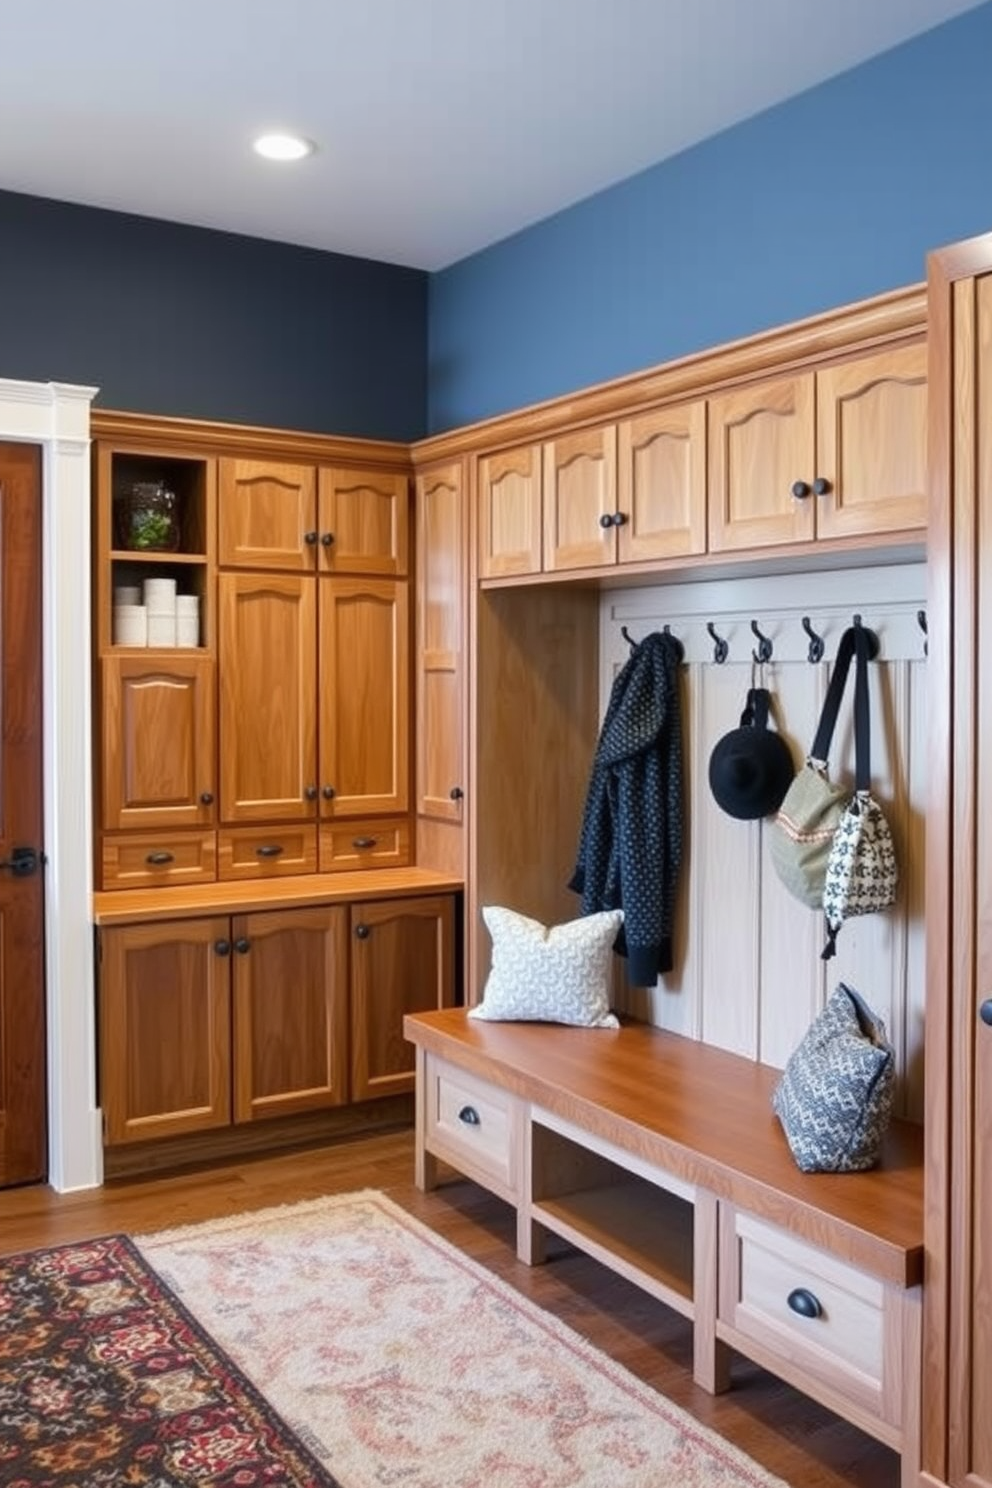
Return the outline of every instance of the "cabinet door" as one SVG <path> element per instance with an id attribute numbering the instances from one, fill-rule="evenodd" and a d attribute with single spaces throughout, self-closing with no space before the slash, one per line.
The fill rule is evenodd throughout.
<path id="1" fill-rule="evenodd" d="M 608 566 L 616 561 L 617 541 L 616 432 L 615 426 L 566 434 L 544 445 L 544 568 L 549 571 Z"/>
<path id="2" fill-rule="evenodd" d="M 300 572 L 315 572 L 318 534 L 316 524 L 316 479 L 314 467 L 286 463 L 230 458 L 219 461 L 218 560 L 221 566 Z"/>
<path id="3" fill-rule="evenodd" d="M 618 515 L 623 519 L 618 532 L 618 558 L 621 563 L 648 561 L 705 552 L 706 542 L 706 404 L 702 400 L 658 410 L 622 421 L 618 429 Z"/>
<path id="4" fill-rule="evenodd" d="M 226 822 L 316 820 L 316 578 L 231 573 L 218 576 L 220 696 L 219 733 L 222 819 Z"/>
<path id="5" fill-rule="evenodd" d="M 100 1015 L 100 1097 L 108 1146 L 188 1133 L 228 1124 L 230 1117 L 230 951 L 228 918 L 221 917 L 110 928 L 100 931 L 99 997 Z"/>
<path id="6" fill-rule="evenodd" d="M 927 347 L 922 343 L 885 350 L 825 369 L 817 374 L 817 476 L 829 482 L 829 491 L 815 498 L 818 538 L 883 533 L 925 527 L 927 514 L 926 432 L 927 424 Z"/>
<path id="7" fill-rule="evenodd" d="M 451 1005 L 454 1000 L 454 901 L 449 895 L 359 904 L 351 906 L 351 1093 L 354 1100 L 404 1093 L 414 1088 L 415 1051 L 403 1036 L 403 1015 Z"/>
<path id="8" fill-rule="evenodd" d="M 169 657 L 107 656 L 101 663 L 102 697 L 102 823 L 108 832 L 129 828 L 171 829 L 182 826 L 211 826 L 215 820 L 216 764 L 214 708 L 215 668 L 211 657 L 178 654 Z"/>
<path id="9" fill-rule="evenodd" d="M 232 922 L 234 1121 L 247 1122 L 343 1104 L 347 1097 L 347 908 L 323 906 L 236 916 Z"/>
<path id="10" fill-rule="evenodd" d="M 417 566 L 416 608 L 417 700 L 416 718 L 417 812 L 423 817 L 460 824 L 463 816 L 466 717 L 464 692 L 466 581 L 465 515 L 462 465 L 456 462 L 418 474 L 416 486 Z"/>
<path id="11" fill-rule="evenodd" d="M 407 811 L 409 803 L 409 595 L 406 581 L 355 579 L 320 579 L 320 747 L 321 811 L 324 816 L 363 816 Z"/>
<path id="12" fill-rule="evenodd" d="M 488 578 L 540 573 L 542 564 L 542 465 L 540 445 L 532 445 L 488 456 L 480 460 L 478 468 L 479 556 L 479 577 Z"/>
<path id="13" fill-rule="evenodd" d="M 815 532 L 814 462 L 815 377 L 810 373 L 740 388 L 709 400 L 708 521 L 710 551 L 726 551 L 812 540 Z M 793 486 L 802 482 L 803 494 L 795 496 Z"/>
<path id="14" fill-rule="evenodd" d="M 409 526 L 409 481 L 406 473 L 384 472 L 327 467 L 319 471 L 319 567 L 322 572 L 405 578 L 408 570 Z"/>

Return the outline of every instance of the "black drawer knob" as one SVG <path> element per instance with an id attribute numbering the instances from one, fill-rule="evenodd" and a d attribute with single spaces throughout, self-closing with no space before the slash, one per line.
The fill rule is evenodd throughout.
<path id="1" fill-rule="evenodd" d="M 317 800 L 318 790 L 315 785 L 310 785 L 305 788 L 305 798 L 309 801 Z"/>
<path id="2" fill-rule="evenodd" d="M 797 499 L 804 499 L 809 496 L 811 488 L 807 482 L 803 480 L 796 480 L 791 487 L 791 494 Z"/>
<path id="3" fill-rule="evenodd" d="M 982 1003 L 979 1009 L 979 1015 L 982 1021 L 987 1025 L 992 1026 L 992 998 L 988 998 Z"/>
<path id="4" fill-rule="evenodd" d="M 335 795 L 335 787 L 326 784 L 322 789 L 322 795 L 324 799 L 329 800 L 333 799 Z"/>
<path id="5" fill-rule="evenodd" d="M 238 953 L 243 955 L 248 953 L 250 949 L 250 941 L 244 937 L 239 937 L 234 943 L 234 948 Z"/>
<path id="6" fill-rule="evenodd" d="M 174 861 L 174 855 L 166 851 L 154 851 L 146 855 L 146 862 L 152 866 L 164 866 Z"/>
<path id="7" fill-rule="evenodd" d="M 814 1293 L 805 1288 L 797 1288 L 790 1292 L 787 1298 L 787 1303 L 790 1309 L 801 1317 L 809 1319 L 816 1319 L 822 1316 L 823 1310 L 821 1303 Z"/>
<path id="8" fill-rule="evenodd" d="M 229 941 L 222 939 L 215 942 L 214 949 L 216 954 L 220 956 L 225 957 L 230 954 L 231 947 Z"/>
<path id="9" fill-rule="evenodd" d="M 371 836 L 364 836 L 353 839 L 353 847 L 357 850 L 365 850 L 373 848 L 377 843 L 378 838 Z"/>
<path id="10" fill-rule="evenodd" d="M 258 846 L 255 850 L 257 855 L 262 858 L 274 858 L 280 855 L 284 850 L 282 844 L 266 844 Z"/>
<path id="11" fill-rule="evenodd" d="M 316 545 L 318 538 L 318 533 L 312 530 L 306 532 L 304 535 L 304 541 L 306 545 L 311 546 Z"/>
<path id="12" fill-rule="evenodd" d="M 358 939 L 363 940 L 367 939 L 370 934 L 370 928 L 367 924 L 359 923 L 355 929 L 355 935 Z"/>
<path id="13" fill-rule="evenodd" d="M 200 802 L 205 805 L 209 805 L 213 803 L 214 799 L 213 793 L 209 791 L 203 791 L 200 796 Z"/>
<path id="14" fill-rule="evenodd" d="M 459 786 L 453 786 L 448 793 L 451 800 L 456 801 L 461 800 L 464 795 L 463 789 Z"/>
<path id="15" fill-rule="evenodd" d="M 335 542 L 334 533 L 327 531 L 321 535 L 320 541 L 323 546 L 330 547 Z"/>
<path id="16" fill-rule="evenodd" d="M 617 511 L 613 516 L 613 526 L 620 527 L 625 525 L 628 519 L 627 514 L 621 511 Z"/>
<path id="17" fill-rule="evenodd" d="M 467 1105 L 462 1107 L 458 1114 L 458 1119 L 463 1123 L 470 1126 L 481 1126 L 481 1120 L 477 1111 L 472 1105 Z"/>
<path id="18" fill-rule="evenodd" d="M 605 530 L 610 529 L 613 525 L 613 514 L 609 513 L 603 513 L 599 519 L 599 525 Z"/>
<path id="19" fill-rule="evenodd" d="M 819 477 L 814 480 L 812 489 L 815 495 L 820 496 L 830 493 L 831 488 L 831 484 L 829 480 L 823 477 Z"/>

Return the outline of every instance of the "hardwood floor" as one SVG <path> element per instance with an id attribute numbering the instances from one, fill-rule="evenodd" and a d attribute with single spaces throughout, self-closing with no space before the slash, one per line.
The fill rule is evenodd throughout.
<path id="1" fill-rule="evenodd" d="M 735 1358 L 731 1391 L 713 1398 L 693 1384 L 690 1323 L 587 1257 L 562 1250 L 543 1267 L 530 1268 L 515 1259 L 513 1213 L 510 1208 L 467 1181 L 455 1179 L 426 1196 L 413 1187 L 413 1133 L 404 1131 L 347 1140 L 322 1149 L 250 1160 L 174 1176 L 113 1181 L 99 1189 L 58 1196 L 44 1185 L 0 1191 L 0 1255 L 116 1232 L 137 1233 L 336 1192 L 375 1187 L 604 1350 L 632 1372 L 727 1438 L 794 1488 L 899 1488 L 899 1462 L 895 1454 L 742 1358 Z"/>

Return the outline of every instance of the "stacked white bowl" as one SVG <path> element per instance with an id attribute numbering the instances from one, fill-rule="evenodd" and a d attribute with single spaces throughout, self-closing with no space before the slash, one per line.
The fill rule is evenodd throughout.
<path id="1" fill-rule="evenodd" d="M 147 611 L 141 602 L 142 596 L 140 586 L 115 586 L 113 598 L 112 631 L 113 643 L 117 645 L 142 647 L 147 645 Z"/>
<path id="2" fill-rule="evenodd" d="M 143 590 L 144 603 L 147 613 L 147 643 L 149 647 L 176 647 L 176 599 L 177 583 L 174 578 L 154 577 L 144 579 Z"/>

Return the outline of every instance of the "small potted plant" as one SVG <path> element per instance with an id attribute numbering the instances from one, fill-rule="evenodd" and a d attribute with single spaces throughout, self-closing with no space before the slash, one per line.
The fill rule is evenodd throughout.
<path id="1" fill-rule="evenodd" d="M 180 535 L 176 494 L 161 481 L 140 481 L 114 496 L 114 512 L 116 543 L 119 549 L 134 551 L 176 551 L 180 544 Z"/>

